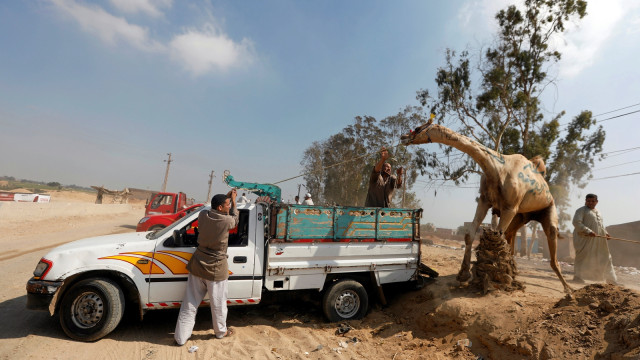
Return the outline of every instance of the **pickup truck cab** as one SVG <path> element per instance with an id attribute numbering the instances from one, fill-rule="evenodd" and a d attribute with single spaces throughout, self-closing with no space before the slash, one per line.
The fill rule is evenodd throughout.
<path id="1" fill-rule="evenodd" d="M 228 252 L 229 273 L 228 304 L 236 306 L 258 304 L 266 292 L 301 290 L 316 290 L 322 298 L 323 311 L 330 321 L 362 318 L 367 312 L 370 294 L 379 294 L 384 302 L 381 284 L 418 280 L 420 256 L 419 219 L 423 210 L 378 208 L 323 207 L 313 206 L 257 203 L 239 205 L 239 225 L 230 232 Z M 54 248 L 41 259 L 27 285 L 27 308 L 45 310 L 58 317 L 64 332 L 73 339 L 87 341 L 100 339 L 114 330 L 122 318 L 125 307 L 132 307 L 142 317 L 147 310 L 179 308 L 185 291 L 188 272 L 186 266 L 198 243 L 197 218 L 200 211 L 206 211 L 210 208 L 206 206 L 189 214 L 165 228 L 155 232 L 134 232 L 83 239 Z M 209 305 L 207 297 L 202 305 Z"/>
<path id="2" fill-rule="evenodd" d="M 175 214 L 193 204 L 192 199 L 188 199 L 184 192 L 173 193 L 163 192 L 159 192 L 152 195 L 145 207 L 145 215 L 171 214 Z"/>

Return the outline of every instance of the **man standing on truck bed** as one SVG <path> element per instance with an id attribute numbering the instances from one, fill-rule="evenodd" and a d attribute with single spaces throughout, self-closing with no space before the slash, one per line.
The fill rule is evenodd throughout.
<path id="1" fill-rule="evenodd" d="M 174 337 L 178 345 L 184 345 L 191 335 L 195 322 L 197 310 L 206 293 L 209 295 L 213 326 L 216 338 L 221 338 L 232 335 L 232 330 L 226 326 L 228 283 L 228 268 L 227 255 L 229 231 L 238 225 L 238 213 L 236 209 L 236 190 L 234 189 L 225 195 L 221 194 L 215 195 L 211 201 L 211 210 L 199 212 L 198 221 L 198 247 L 186 267 L 189 272 L 186 291 L 181 306 Z"/>
<path id="2" fill-rule="evenodd" d="M 393 194 L 394 189 L 402 186 L 402 177 L 403 171 L 402 167 L 397 168 L 396 172 L 397 176 L 391 175 L 391 164 L 385 161 L 389 156 L 388 151 L 382 146 L 381 153 L 381 158 L 375 166 L 371 174 L 367 196 L 365 203 L 365 207 L 389 207 L 391 203 L 391 199 Z"/>

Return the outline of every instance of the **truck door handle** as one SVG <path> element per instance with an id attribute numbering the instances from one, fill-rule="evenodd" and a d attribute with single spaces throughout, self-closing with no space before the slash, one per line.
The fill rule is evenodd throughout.
<path id="1" fill-rule="evenodd" d="M 235 256 L 233 259 L 233 263 L 246 263 L 247 261 L 247 257 L 245 256 Z"/>

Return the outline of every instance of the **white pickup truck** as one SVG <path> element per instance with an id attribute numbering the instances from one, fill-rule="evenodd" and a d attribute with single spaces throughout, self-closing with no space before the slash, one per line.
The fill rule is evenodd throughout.
<path id="1" fill-rule="evenodd" d="M 259 203 L 239 205 L 239 226 L 230 232 L 228 254 L 229 270 L 228 305 L 258 305 L 266 292 L 312 289 L 321 293 L 323 311 L 330 321 L 362 318 L 367 312 L 370 294 L 378 294 L 384 304 L 383 284 L 418 280 L 420 260 L 419 219 L 423 210 L 379 208 L 331 207 Z M 27 309 L 48 310 L 52 315 L 57 314 L 65 334 L 76 340 L 89 341 L 100 339 L 114 330 L 122 318 L 125 307 L 133 307 L 142 316 L 147 310 L 179 308 L 185 291 L 187 276 L 186 265 L 197 245 L 197 218 L 199 211 L 195 211 L 158 232 L 134 232 L 83 239 L 54 248 L 41 259 L 27 285 Z M 202 305 L 209 305 L 206 298 Z"/>

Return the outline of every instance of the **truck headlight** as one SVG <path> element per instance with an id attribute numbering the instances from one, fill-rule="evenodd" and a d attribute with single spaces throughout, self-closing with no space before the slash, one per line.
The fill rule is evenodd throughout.
<path id="1" fill-rule="evenodd" d="M 146 217 L 142 218 L 139 222 L 139 224 L 141 224 L 147 221 L 148 219 L 149 221 L 149 217 Z"/>
<path id="2" fill-rule="evenodd" d="M 51 268 L 53 264 L 52 265 L 52 261 L 42 258 L 38 264 L 37 265 L 33 273 L 34 277 L 38 279 L 44 278 Z"/>

